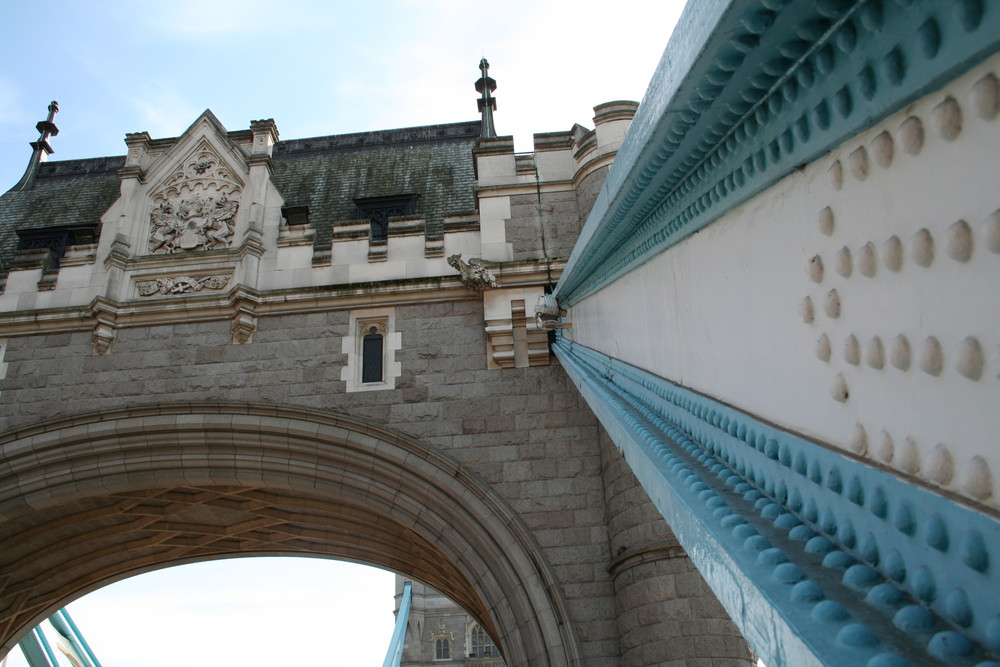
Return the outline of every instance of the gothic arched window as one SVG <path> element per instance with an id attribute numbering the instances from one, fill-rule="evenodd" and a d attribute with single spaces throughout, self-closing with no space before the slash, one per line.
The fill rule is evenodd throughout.
<path id="1" fill-rule="evenodd" d="M 494 644 L 481 625 L 477 624 L 473 628 L 470 634 L 470 657 L 494 657 L 499 655 L 499 651 Z"/>
<path id="2" fill-rule="evenodd" d="M 383 370 L 384 348 L 384 337 L 377 326 L 369 326 L 362 342 L 362 383 L 380 382 L 384 380 Z"/>
<path id="3" fill-rule="evenodd" d="M 446 660 L 450 659 L 450 640 L 443 638 L 436 639 L 435 648 L 435 660 Z"/>

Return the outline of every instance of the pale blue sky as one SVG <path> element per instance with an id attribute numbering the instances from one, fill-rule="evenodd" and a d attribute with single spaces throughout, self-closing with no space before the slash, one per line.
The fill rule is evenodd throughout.
<path id="1" fill-rule="evenodd" d="M 124 154 L 124 133 L 147 131 L 155 138 L 177 136 L 209 107 L 229 130 L 247 129 L 251 120 L 274 117 L 283 139 L 478 119 L 474 86 L 479 59 L 485 54 L 498 83 L 496 125 L 500 134 L 514 134 L 517 151 L 531 151 L 531 134 L 592 125 L 593 105 L 616 99 L 641 99 L 682 7 L 680 0 L 555 1 L 376 0 L 348 2 L 292 0 L 179 0 L 148 2 L 137 0 L 0 0 L 0 193 L 15 185 L 27 164 L 36 121 L 44 119 L 50 99 L 60 101 L 53 160 Z M 242 664 L 380 666 L 393 623 L 393 575 L 328 561 L 244 559 L 163 571 L 113 585 L 72 604 L 69 609 L 106 667 L 215 667 Z M 364 647 L 364 658 L 337 650 Z M 334 638 L 344 628 L 346 639 Z"/>

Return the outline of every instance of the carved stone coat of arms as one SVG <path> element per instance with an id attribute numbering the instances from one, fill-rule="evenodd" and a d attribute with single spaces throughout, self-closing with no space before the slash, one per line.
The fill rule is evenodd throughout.
<path id="1" fill-rule="evenodd" d="M 148 245 L 148 253 L 159 254 L 227 248 L 232 245 L 240 197 L 242 193 L 242 184 L 225 162 L 210 145 L 203 141 L 181 164 L 153 196 Z"/>
<path id="2" fill-rule="evenodd" d="M 152 227 L 149 242 L 149 252 L 154 253 L 172 253 L 181 250 L 211 249 L 229 246 L 234 232 L 233 219 L 238 209 L 239 203 L 224 196 L 217 197 L 193 198 L 162 202 L 153 209 L 151 216 Z"/>

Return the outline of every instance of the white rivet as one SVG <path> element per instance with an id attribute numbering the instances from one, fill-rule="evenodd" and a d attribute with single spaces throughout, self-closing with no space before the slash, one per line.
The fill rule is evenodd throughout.
<path id="1" fill-rule="evenodd" d="M 897 468 L 909 474 L 916 474 L 920 469 L 920 461 L 919 450 L 916 443 L 912 437 L 906 437 L 900 445 L 895 453 L 895 459 Z"/>
<path id="2" fill-rule="evenodd" d="M 859 272 L 863 275 L 870 278 L 875 276 L 877 265 L 877 253 L 873 243 L 869 242 L 859 249 L 858 254 L 858 260 L 857 260 Z"/>
<path id="3" fill-rule="evenodd" d="M 801 318 L 804 323 L 809 324 L 814 321 L 814 309 L 811 297 L 807 296 L 799 302 L 799 313 Z"/>
<path id="4" fill-rule="evenodd" d="M 909 243 L 910 254 L 914 262 L 923 267 L 928 267 L 933 262 L 934 254 L 934 249 L 933 238 L 928 230 L 925 228 L 918 231 L 911 236 Z"/>
<path id="5" fill-rule="evenodd" d="M 848 399 L 848 389 L 845 378 L 842 374 L 837 374 L 834 379 L 830 391 L 832 398 L 837 401 L 843 403 Z"/>
<path id="6" fill-rule="evenodd" d="M 847 337 L 844 342 L 844 358 L 846 362 L 852 365 L 858 365 L 860 361 L 860 348 L 857 338 L 852 334 Z"/>
<path id="7" fill-rule="evenodd" d="M 877 336 L 870 339 L 866 344 L 864 354 L 866 364 L 870 367 L 876 369 L 882 369 L 884 365 L 884 348 L 881 339 Z"/>
<path id="8" fill-rule="evenodd" d="M 889 347 L 889 355 L 890 363 L 899 370 L 905 371 L 909 369 L 911 362 L 911 352 L 909 342 L 905 335 L 900 334 L 891 341 Z"/>
<path id="9" fill-rule="evenodd" d="M 940 375 L 943 368 L 943 354 L 941 346 L 938 340 L 934 337 L 930 335 L 921 345 L 918 351 L 918 364 L 923 371 L 931 375 L 936 376 Z"/>
<path id="10" fill-rule="evenodd" d="M 986 120 L 992 120 L 1000 111 L 1000 83 L 995 75 L 991 73 L 983 77 L 973 85 L 970 98 L 971 104 L 977 115 Z"/>
<path id="11" fill-rule="evenodd" d="M 975 455 L 963 467 L 960 474 L 960 485 L 964 493 L 977 500 L 985 500 L 991 496 L 993 481 L 989 465 L 981 456 Z"/>
<path id="12" fill-rule="evenodd" d="M 887 131 L 883 131 L 871 142 L 871 152 L 874 160 L 879 167 L 886 168 L 891 165 L 894 155 L 894 147 L 892 137 Z"/>
<path id="13" fill-rule="evenodd" d="M 951 454 L 946 446 L 939 442 L 929 453 L 924 467 L 925 473 L 928 479 L 938 485 L 945 486 L 950 483 L 954 473 L 954 466 Z"/>
<path id="14" fill-rule="evenodd" d="M 886 463 L 891 463 L 894 457 L 894 445 L 891 437 L 887 431 L 882 430 L 879 435 L 876 447 L 876 456 L 882 461 Z"/>
<path id="15" fill-rule="evenodd" d="M 921 152 L 924 141 L 924 133 L 922 123 L 918 117 L 910 117 L 901 124 L 898 133 L 899 140 L 904 150 L 911 155 L 916 155 Z"/>
<path id="16" fill-rule="evenodd" d="M 883 262 L 888 269 L 894 272 L 898 272 L 902 266 L 903 254 L 903 250 L 902 243 L 898 237 L 893 235 L 883 244 L 882 253 Z"/>
<path id="17" fill-rule="evenodd" d="M 958 347 L 956 354 L 956 368 L 960 374 L 969 379 L 975 381 L 980 379 L 982 375 L 985 362 L 982 348 L 979 342 L 975 337 L 969 336 L 962 340 Z"/>
<path id="18" fill-rule="evenodd" d="M 818 255 L 814 255 L 808 262 L 806 268 L 809 278 L 814 282 L 818 283 L 822 282 L 824 273 L 822 258 Z"/>
<path id="19" fill-rule="evenodd" d="M 839 160 L 833 163 L 828 172 L 831 184 L 835 190 L 841 190 L 843 185 L 843 169 Z"/>
<path id="20" fill-rule="evenodd" d="M 824 310 L 828 317 L 835 319 L 839 317 L 841 306 L 839 295 L 835 289 L 830 291 L 825 295 L 824 304 Z"/>
<path id="21" fill-rule="evenodd" d="M 954 140 L 958 136 L 962 129 L 962 115 L 961 110 L 955 99 L 949 96 L 932 110 L 931 116 L 935 129 L 942 138 L 949 142 Z"/>
<path id="22" fill-rule="evenodd" d="M 848 163 L 852 174 L 858 181 L 863 181 L 867 178 L 869 171 L 867 152 L 864 147 L 859 147 L 848 156 Z"/>
<path id="23" fill-rule="evenodd" d="M 831 355 L 831 345 L 828 337 L 826 334 L 822 334 L 817 340 L 815 352 L 819 359 L 825 362 L 829 362 Z"/>
<path id="24" fill-rule="evenodd" d="M 963 220 L 959 220 L 950 226 L 947 232 L 947 252 L 950 257 L 956 261 L 963 262 L 968 262 L 971 257 L 973 250 L 973 237 L 971 229 L 967 222 Z"/>
<path id="25" fill-rule="evenodd" d="M 842 247 L 837 253 L 835 257 L 835 271 L 843 277 L 849 277 L 852 270 L 852 259 L 850 251 L 847 247 Z"/>
<path id="26" fill-rule="evenodd" d="M 981 226 L 984 245 L 993 253 L 1000 253 L 1000 208 L 989 215 L 983 222 Z"/>
<path id="27" fill-rule="evenodd" d="M 826 207 L 821 210 L 818 216 L 818 225 L 821 232 L 827 236 L 832 236 L 834 229 L 834 217 L 832 209 L 830 207 Z"/>
<path id="28" fill-rule="evenodd" d="M 865 429 L 860 423 L 856 423 L 852 429 L 849 440 L 852 451 L 859 455 L 864 455 L 867 451 L 868 447 L 867 436 Z"/>

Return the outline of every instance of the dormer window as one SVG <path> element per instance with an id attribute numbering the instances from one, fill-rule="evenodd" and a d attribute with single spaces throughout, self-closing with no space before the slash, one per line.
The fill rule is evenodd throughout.
<path id="1" fill-rule="evenodd" d="M 419 194 L 405 194 L 381 197 L 362 198 L 354 199 L 357 207 L 357 218 L 362 219 L 368 219 L 371 224 L 371 241 L 386 242 L 388 234 L 388 218 L 393 217 L 414 215 Z"/>
<path id="2" fill-rule="evenodd" d="M 75 245 L 85 245 L 94 243 L 96 239 L 96 225 L 60 227 L 59 226 L 40 228 L 17 230 L 18 241 L 17 250 L 29 250 L 50 249 L 54 262 L 54 268 L 58 267 L 60 261 L 65 254 L 67 247 Z"/>

